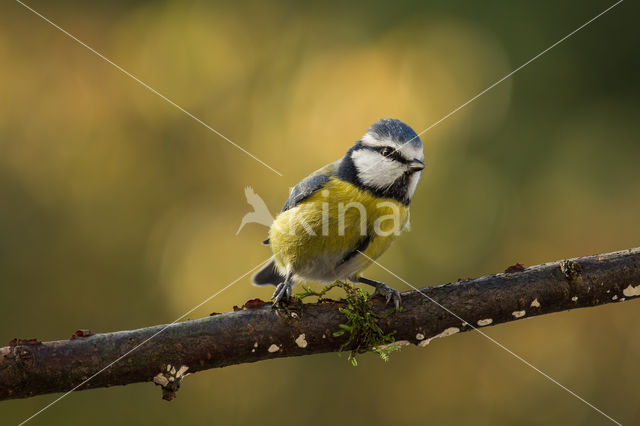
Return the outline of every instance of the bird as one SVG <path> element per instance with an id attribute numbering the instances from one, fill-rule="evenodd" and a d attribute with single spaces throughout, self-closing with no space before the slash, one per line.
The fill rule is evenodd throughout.
<path id="1" fill-rule="evenodd" d="M 273 256 L 251 277 L 254 285 L 276 285 L 272 298 L 273 307 L 290 304 L 293 286 L 298 283 L 311 281 L 327 284 L 340 280 L 375 287 L 374 296 L 383 296 L 388 304 L 391 299 L 397 309 L 401 302 L 400 292 L 381 282 L 361 276 L 362 271 L 384 252 L 409 223 L 409 207 L 425 164 L 422 143 L 418 135 L 408 125 L 397 119 L 385 118 L 375 122 L 360 139 L 348 149 L 342 158 L 315 171 L 293 187 L 281 211 L 270 226 L 268 237 L 263 243 L 270 246 Z"/>
<path id="2" fill-rule="evenodd" d="M 248 213 L 243 216 L 241 223 L 236 233 L 237 236 L 247 223 L 258 223 L 268 227 L 273 223 L 274 219 L 262 198 L 255 193 L 252 187 L 248 186 L 245 189 L 245 196 L 248 203 L 253 207 L 254 211 Z"/>

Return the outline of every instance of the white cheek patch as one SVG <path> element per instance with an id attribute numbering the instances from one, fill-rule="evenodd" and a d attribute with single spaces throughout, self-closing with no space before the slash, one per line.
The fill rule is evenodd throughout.
<path id="1" fill-rule="evenodd" d="M 382 189 L 390 187 L 395 181 L 405 173 L 406 169 L 405 165 L 396 161 L 383 157 L 380 153 L 364 149 L 360 149 L 352 153 L 352 159 L 357 170 L 359 179 L 364 185 L 376 188 Z"/>

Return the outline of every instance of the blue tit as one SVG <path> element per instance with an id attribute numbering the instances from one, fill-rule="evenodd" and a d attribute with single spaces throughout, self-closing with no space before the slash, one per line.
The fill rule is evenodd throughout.
<path id="1" fill-rule="evenodd" d="M 264 243 L 271 246 L 274 257 L 252 277 L 254 285 L 275 285 L 276 290 L 273 296 L 274 305 L 289 302 L 294 284 L 301 281 L 330 283 L 340 279 L 375 286 L 375 293 L 393 301 L 397 308 L 400 304 L 400 293 L 383 283 L 360 276 L 361 272 L 383 253 L 408 225 L 410 203 L 425 165 L 422 143 L 417 134 L 406 124 L 396 119 L 381 119 L 373 124 L 366 134 L 351 147 L 342 158 L 312 173 L 293 188 L 282 210 L 271 225 L 268 238 Z"/>

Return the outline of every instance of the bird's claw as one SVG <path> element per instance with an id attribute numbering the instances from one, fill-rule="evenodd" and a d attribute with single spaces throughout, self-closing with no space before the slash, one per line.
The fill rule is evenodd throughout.
<path id="1" fill-rule="evenodd" d="M 273 306 L 287 303 L 291 297 L 292 291 L 292 286 L 290 282 L 284 281 L 277 286 L 276 289 L 271 298 L 273 301 Z"/>
<path id="2" fill-rule="evenodd" d="M 392 299 L 396 309 L 400 309 L 401 296 L 399 291 L 386 285 L 387 284 L 380 283 L 376 287 L 373 296 L 379 296 L 384 297 L 386 301 L 385 305 L 389 303 Z"/>

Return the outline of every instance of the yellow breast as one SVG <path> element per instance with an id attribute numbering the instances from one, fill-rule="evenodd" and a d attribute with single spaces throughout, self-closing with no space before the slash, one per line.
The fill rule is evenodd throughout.
<path id="1" fill-rule="evenodd" d="M 392 199 L 380 198 L 349 183 L 332 177 L 324 187 L 296 206 L 278 215 L 270 230 L 269 236 L 277 267 L 283 273 L 289 270 L 306 279 L 324 281 L 347 278 L 367 267 L 370 261 L 361 255 L 350 257 L 348 265 L 342 260 L 358 249 L 374 260 L 384 252 L 404 228 L 408 220 L 409 212 L 408 207 Z"/>

